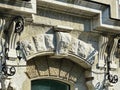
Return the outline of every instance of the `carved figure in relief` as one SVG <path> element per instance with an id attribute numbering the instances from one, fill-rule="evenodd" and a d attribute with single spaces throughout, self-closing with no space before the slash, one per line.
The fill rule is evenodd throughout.
<path id="1" fill-rule="evenodd" d="M 78 39 L 74 38 L 73 37 L 70 45 L 70 51 L 75 54 L 77 54 L 78 44 Z"/>
<path id="2" fill-rule="evenodd" d="M 69 33 L 57 32 L 57 46 L 56 53 L 59 54 L 68 54 L 68 50 L 71 40 L 71 35 Z"/>
<path id="3" fill-rule="evenodd" d="M 30 39 L 22 41 L 23 46 L 27 55 L 31 55 L 31 54 L 36 52 L 34 44 L 32 40 L 33 39 Z"/>
<path id="4" fill-rule="evenodd" d="M 78 55 L 84 58 L 85 59 L 89 56 L 87 55 L 91 55 L 89 54 L 93 52 L 91 51 L 94 51 L 94 49 L 91 45 L 84 42 L 80 40 L 79 39 L 78 46 Z"/>
<path id="5" fill-rule="evenodd" d="M 53 50 L 54 48 L 53 35 L 54 34 L 45 34 L 45 43 L 47 50 Z"/>
<path id="6" fill-rule="evenodd" d="M 37 35 L 33 37 L 36 47 L 37 51 L 46 51 L 45 43 L 44 34 L 41 34 Z"/>

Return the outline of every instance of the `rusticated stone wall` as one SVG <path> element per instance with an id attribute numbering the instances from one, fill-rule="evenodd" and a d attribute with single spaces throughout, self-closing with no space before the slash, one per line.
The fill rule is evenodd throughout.
<path id="1" fill-rule="evenodd" d="M 40 78 L 44 78 L 49 77 L 50 79 L 55 78 L 59 79 L 64 81 L 73 83 L 74 87 L 78 89 L 76 90 L 81 90 L 80 88 L 84 88 L 82 90 L 86 90 L 85 81 L 85 74 L 84 76 L 85 70 L 77 64 L 69 60 L 64 58 L 60 59 L 50 58 L 48 56 L 45 56 L 41 57 L 33 58 L 33 59 L 28 61 L 27 74 L 30 79 Z"/>

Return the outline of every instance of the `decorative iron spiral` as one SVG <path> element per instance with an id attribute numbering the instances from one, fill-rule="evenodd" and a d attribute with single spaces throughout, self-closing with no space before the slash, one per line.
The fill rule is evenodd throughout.
<path id="1" fill-rule="evenodd" d="M 15 29 L 15 33 L 21 33 L 23 31 L 24 27 L 24 20 L 22 16 L 18 16 L 14 17 L 12 21 L 15 21 L 16 22 Z"/>

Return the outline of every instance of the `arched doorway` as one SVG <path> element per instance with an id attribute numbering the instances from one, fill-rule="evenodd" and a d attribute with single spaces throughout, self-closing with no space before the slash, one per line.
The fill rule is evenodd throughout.
<path id="1" fill-rule="evenodd" d="M 35 80 L 31 82 L 31 90 L 70 90 L 70 86 L 67 84 L 59 81 L 47 79 L 41 79 L 39 80 Z"/>

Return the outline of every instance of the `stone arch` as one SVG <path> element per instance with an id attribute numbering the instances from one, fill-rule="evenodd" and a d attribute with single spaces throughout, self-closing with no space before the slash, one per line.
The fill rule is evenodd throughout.
<path id="1" fill-rule="evenodd" d="M 85 74 L 85 69 L 80 66 L 80 65 L 76 63 L 71 61 L 71 60 L 64 58 L 51 58 L 48 56 L 37 56 L 39 57 L 32 58 L 32 59 L 27 61 L 27 71 L 26 73 L 31 80 L 42 79 L 44 78 L 63 81 L 63 82 L 68 83 L 73 86 L 71 87 L 74 88 L 72 87 L 77 88 L 79 89 L 77 90 L 81 90 L 78 88 L 83 88 L 83 90 L 87 90 L 86 84 L 84 83 L 86 83 Z M 72 88 L 71 90 L 73 90 Z"/>
<path id="2" fill-rule="evenodd" d="M 94 60 L 94 56 L 98 53 L 97 51 L 92 45 L 85 42 L 76 38 L 72 37 L 69 33 L 57 32 L 57 36 L 56 38 L 54 34 L 42 34 L 34 35 L 25 39 L 21 41 L 22 43 L 23 51 L 26 58 L 26 60 L 28 60 L 37 56 L 46 55 L 50 55 L 56 58 L 65 58 L 63 57 L 67 58 L 71 57 L 73 59 L 71 60 L 76 59 L 73 61 L 77 60 L 77 61 L 80 60 L 79 62 L 85 63 L 86 64 L 82 66 L 90 67 L 93 64 L 95 59 Z"/>
<path id="3" fill-rule="evenodd" d="M 70 53 L 66 56 L 63 55 L 62 57 L 62 55 L 60 56 L 54 54 L 54 52 L 41 52 L 43 53 L 39 52 L 41 53 L 37 53 L 30 56 L 25 59 L 28 61 L 36 57 L 48 55 L 48 57 L 53 58 L 55 58 L 60 59 L 61 57 L 61 59 L 64 58 L 71 60 L 71 61 L 76 63 L 80 65 L 82 67 L 86 69 L 92 68 L 91 67 L 91 65 L 84 59 L 75 55 Z"/>

